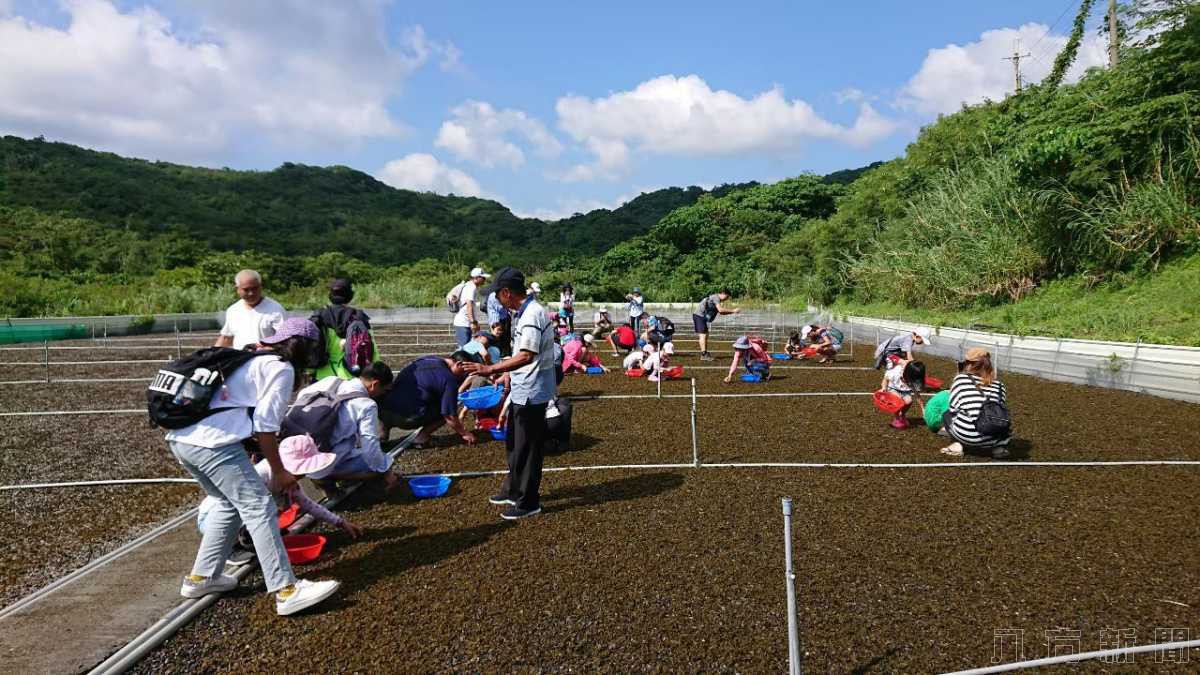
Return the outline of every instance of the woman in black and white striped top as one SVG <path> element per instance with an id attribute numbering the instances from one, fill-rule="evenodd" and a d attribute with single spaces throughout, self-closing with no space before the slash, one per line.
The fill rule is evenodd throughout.
<path id="1" fill-rule="evenodd" d="M 980 449 L 992 449 L 993 458 L 1008 458 L 1008 436 L 1002 438 L 983 435 L 976 429 L 976 422 L 986 400 L 997 401 L 1007 406 L 1007 393 L 1004 384 L 995 378 L 995 371 L 991 361 L 991 356 L 985 349 L 973 348 L 966 352 L 961 372 L 954 379 L 951 386 L 949 408 L 944 418 L 944 427 L 954 442 L 940 451 L 953 457 L 963 455 L 965 447 Z"/>

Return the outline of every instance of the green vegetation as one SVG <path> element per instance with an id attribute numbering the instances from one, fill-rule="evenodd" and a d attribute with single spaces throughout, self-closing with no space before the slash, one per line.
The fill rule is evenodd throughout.
<path id="1" fill-rule="evenodd" d="M 731 185 L 712 190 L 672 188 L 644 195 L 614 210 L 600 210 L 552 223 L 518 218 L 494 201 L 396 191 L 355 170 L 286 164 L 272 172 L 212 170 L 127 159 L 40 140 L 0 139 L 0 278 L 8 291 L 0 300 L 0 314 L 142 313 L 217 309 L 231 301 L 229 276 L 244 265 L 263 271 L 270 293 L 293 307 L 324 303 L 323 283 L 337 273 L 353 277 L 364 305 L 436 304 L 472 263 L 520 264 L 548 289 L 571 280 L 580 298 L 612 302 L 638 284 L 652 301 L 691 301 L 724 285 L 745 301 L 782 300 L 791 307 L 821 302 L 844 312 L 923 318 L 954 325 L 982 324 L 1019 332 L 1200 344 L 1196 296 L 1200 270 L 1200 10 L 1194 2 L 1134 0 L 1123 5 L 1121 63 L 1112 69 L 1094 69 L 1073 85 L 1058 84 L 1076 56 L 1088 2 L 1048 80 L 1001 101 L 966 107 L 925 127 L 900 159 L 823 176 L 802 175 L 771 185 Z"/>

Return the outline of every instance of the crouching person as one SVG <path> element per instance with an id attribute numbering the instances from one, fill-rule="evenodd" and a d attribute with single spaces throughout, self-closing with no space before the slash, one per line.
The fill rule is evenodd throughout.
<path id="1" fill-rule="evenodd" d="M 339 459 L 332 453 L 320 452 L 311 435 L 287 437 L 279 443 L 280 460 L 285 470 L 298 478 L 318 473 L 333 465 Z M 297 482 L 290 487 L 273 494 L 277 505 L 298 506 L 298 515 L 309 514 L 319 521 L 341 529 L 353 539 L 362 534 L 362 529 L 347 519 L 335 514 L 305 494 Z M 239 531 L 233 551 L 227 562 L 235 566 L 244 565 L 252 559 L 252 549 L 247 532 L 243 526 Z M 201 533 L 205 532 L 209 516 L 218 503 L 218 499 L 207 495 L 198 508 L 197 525 Z M 273 477 L 269 462 L 264 459 L 255 464 L 255 470 L 262 481 L 270 489 Z"/>
<path id="2" fill-rule="evenodd" d="M 1008 445 L 1011 437 L 1011 419 L 1007 404 L 1006 387 L 997 379 L 990 353 L 981 348 L 972 348 L 966 352 L 964 360 L 958 364 L 960 371 L 953 381 L 950 389 L 949 408 L 943 418 L 943 428 L 954 442 L 940 451 L 945 455 L 962 456 L 965 449 L 991 450 L 992 458 L 1001 459 L 1009 457 Z"/>
<path id="3" fill-rule="evenodd" d="M 767 351 L 767 345 L 762 338 L 747 336 L 740 336 L 732 345 L 734 352 L 728 373 L 724 379 L 724 383 L 730 383 L 739 365 L 743 364 L 748 373 L 760 376 L 765 381 L 770 380 L 770 367 L 772 358 Z"/>
<path id="4" fill-rule="evenodd" d="M 277 509 L 270 493 L 292 491 L 297 479 L 281 462 L 276 438 L 296 381 L 296 367 L 303 368 L 320 335 L 314 323 L 294 318 L 283 321 L 271 337 L 262 338 L 254 355 L 244 354 L 239 365 L 224 370 L 215 365 L 202 375 L 198 368 L 188 382 L 220 382 L 202 418 L 186 426 L 175 426 L 165 435 L 173 454 L 213 501 L 207 515 L 204 533 L 191 573 L 184 580 L 180 594 L 189 599 L 230 591 L 238 585 L 236 578 L 222 574 L 240 528 L 244 522 L 261 566 L 267 590 L 275 594 L 278 615 L 290 615 L 319 603 L 337 592 L 338 581 L 311 582 L 295 578 L 277 524 Z M 271 472 L 272 490 L 268 490 L 243 447 L 243 441 L 254 436 Z M 163 370 L 151 388 L 151 393 L 168 389 L 169 372 Z M 214 358 L 224 359 L 228 349 Z"/>
<path id="5" fill-rule="evenodd" d="M 458 394 L 463 381 L 467 377 L 466 363 L 476 363 L 471 355 L 459 349 L 448 358 L 437 356 L 421 357 L 405 366 L 396 377 L 392 389 L 380 402 L 380 414 L 385 428 L 420 429 L 412 447 L 419 448 L 429 441 L 433 433 L 448 424 L 466 445 L 475 445 L 475 436 L 466 430 L 458 416 Z"/>
<path id="6" fill-rule="evenodd" d="M 894 360 L 887 370 L 881 384 L 881 389 L 900 396 L 904 403 L 904 407 L 895 413 L 890 425 L 896 429 L 907 429 L 909 425 L 907 414 L 915 400 L 924 415 L 924 404 L 918 393 L 924 390 L 925 372 L 925 365 L 919 361 Z"/>
<path id="7" fill-rule="evenodd" d="M 394 459 L 382 451 L 379 408 L 376 401 L 387 393 L 393 382 L 393 372 L 384 362 L 374 362 L 365 367 L 358 376 L 350 380 L 342 380 L 336 376 L 326 377 L 300 391 L 295 404 L 284 419 L 281 436 L 286 437 L 308 434 L 314 438 L 318 447 L 334 455 L 335 462 L 307 474 L 329 495 L 337 491 L 336 482 L 358 482 L 384 478 L 390 491 L 398 481 L 391 470 Z"/>

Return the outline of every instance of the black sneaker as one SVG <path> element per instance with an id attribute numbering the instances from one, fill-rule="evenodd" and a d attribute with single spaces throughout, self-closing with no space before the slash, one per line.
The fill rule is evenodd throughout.
<path id="1" fill-rule="evenodd" d="M 521 519 L 539 514 L 542 511 L 540 505 L 531 509 L 525 509 L 513 504 L 508 507 L 501 513 L 501 517 L 506 520 L 516 520 Z"/>
<path id="2" fill-rule="evenodd" d="M 708 352 L 702 352 L 699 358 L 703 361 L 713 361 L 714 357 Z"/>
<path id="3" fill-rule="evenodd" d="M 500 494 L 490 496 L 488 502 L 493 505 L 502 505 L 513 506 L 516 502 Z"/>
<path id="4" fill-rule="evenodd" d="M 255 555 L 254 551 L 245 549 L 240 547 L 235 547 L 226 561 L 227 565 L 234 567 L 240 567 L 249 563 L 255 559 Z"/>

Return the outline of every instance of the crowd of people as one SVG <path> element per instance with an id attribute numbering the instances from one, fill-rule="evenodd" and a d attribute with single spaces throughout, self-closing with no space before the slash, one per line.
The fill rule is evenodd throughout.
<path id="1" fill-rule="evenodd" d="M 353 306 L 354 290 L 350 279 L 335 279 L 329 287 L 329 304 L 308 318 L 286 318 L 284 307 L 264 294 L 262 277 L 252 269 L 238 272 L 234 280 L 239 300 L 229 307 L 215 346 L 168 365 L 149 388 L 151 417 L 165 427 L 170 451 L 206 492 L 197 521 L 203 537 L 192 569 L 180 589 L 188 599 L 232 589 L 238 582 L 223 571 L 257 557 L 280 616 L 294 614 L 335 594 L 339 582 L 298 580 L 290 566 L 277 522 L 280 508 L 294 508 L 357 538 L 362 529 L 304 494 L 296 480 L 306 476 L 330 496 L 349 483 L 380 480 L 388 491 L 398 484 L 391 456 L 382 449 L 392 428 L 415 430 L 411 446 L 421 448 L 446 426 L 468 446 L 477 442 L 459 398 L 464 391 L 486 386 L 503 388 L 503 400 L 488 411 L 475 411 L 477 425 L 486 419 L 504 432 L 508 472 L 491 501 L 507 521 L 528 518 L 541 512 L 540 487 L 545 450 L 570 444 L 571 404 L 557 394 L 564 375 L 611 372 L 600 356 L 605 341 L 627 374 L 658 382 L 673 375 L 675 323 L 649 309 L 640 287 L 625 295 L 627 319 L 617 323 L 606 306 L 595 309 L 590 328 L 577 331 L 575 293 L 570 283 L 561 287 L 556 311 L 541 303 L 542 287 L 514 268 L 503 268 L 493 276 L 478 266 L 446 295 L 456 347 L 450 354 L 418 357 L 396 372 L 380 360 L 367 312 Z M 949 389 L 925 400 L 926 372 L 913 350 L 933 343 L 930 331 L 921 328 L 884 339 L 875 351 L 875 367 L 885 371 L 879 388 L 901 400 L 890 426 L 906 429 L 908 408 L 917 405 L 929 429 L 950 439 L 941 452 L 956 457 L 968 450 L 990 450 L 995 458 L 1006 457 L 1011 422 L 1007 417 L 1007 393 L 985 349 L 968 350 Z M 845 336 L 834 326 L 813 324 L 790 334 L 782 354 L 772 354 L 764 338 L 748 334 L 734 339 L 726 383 L 742 368 L 756 380 L 769 380 L 775 358 L 814 358 L 829 364 L 840 353 Z M 701 361 L 712 361 L 708 331 L 721 316 L 737 314 L 727 288 L 700 299 L 692 316 Z"/>

